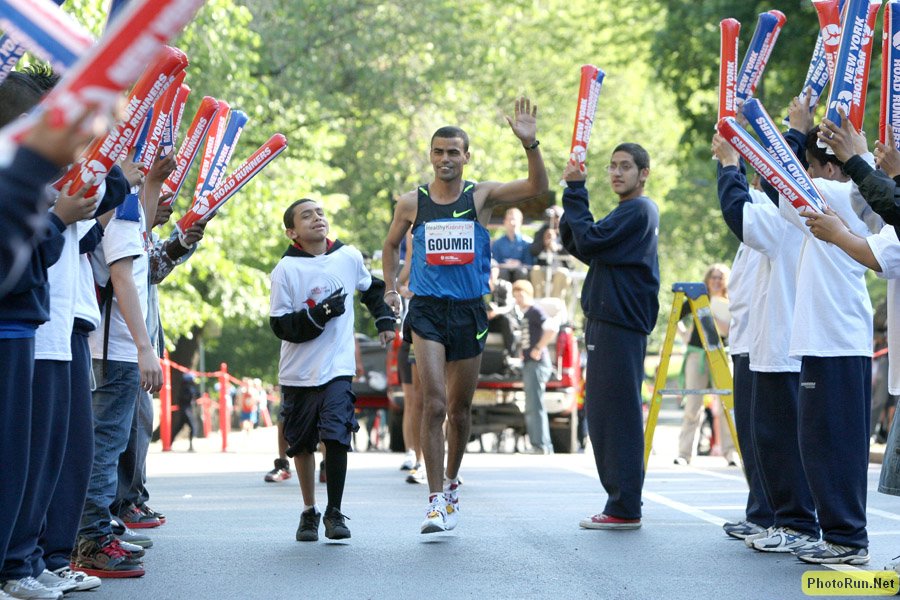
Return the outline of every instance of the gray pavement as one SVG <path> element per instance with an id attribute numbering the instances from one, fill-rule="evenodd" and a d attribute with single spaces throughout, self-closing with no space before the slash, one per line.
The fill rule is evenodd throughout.
<path id="1" fill-rule="evenodd" d="M 133 580 L 105 580 L 99 591 L 74 596 L 92 599 L 254 599 L 571 598 L 802 598 L 801 574 L 810 568 L 791 556 L 759 554 L 721 533 L 721 522 L 741 516 L 747 490 L 739 471 L 717 457 L 700 457 L 689 467 L 672 466 L 677 433 L 674 423 L 661 426 L 645 484 L 643 528 L 629 533 L 579 530 L 578 519 L 601 510 L 605 499 L 590 454 L 538 456 L 469 453 L 464 460 L 460 526 L 453 533 L 425 536 L 417 532 L 427 504 L 425 486 L 406 484 L 399 469 L 402 455 L 379 452 L 352 453 L 343 508 L 354 537 L 346 543 L 300 543 L 293 541 L 301 507 L 296 477 L 279 484 L 265 484 L 261 476 L 271 467 L 275 446 L 275 428 L 231 436 L 230 453 L 218 453 L 219 439 L 199 440 L 196 454 L 183 453 L 186 441 L 177 440 L 174 452 L 161 453 L 155 444 L 148 463 L 152 507 L 167 514 L 168 524 L 148 532 L 156 542 L 145 558 L 146 576 Z M 870 469 L 869 519 L 873 568 L 879 568 L 900 552 L 900 500 L 877 493 L 878 465 Z M 317 487 L 319 508 L 325 505 L 325 485 Z"/>

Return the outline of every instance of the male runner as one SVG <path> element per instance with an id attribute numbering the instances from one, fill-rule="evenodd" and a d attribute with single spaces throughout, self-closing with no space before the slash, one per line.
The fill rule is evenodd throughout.
<path id="1" fill-rule="evenodd" d="M 431 533 L 454 529 L 458 520 L 458 473 L 469 436 L 471 420 L 470 411 L 489 322 L 482 297 L 489 293 L 490 237 L 485 227 L 495 206 L 515 204 L 542 195 L 548 191 L 548 179 L 536 137 L 537 109 L 527 97 L 516 100 L 514 117 L 506 120 L 523 147 L 528 160 L 528 178 L 506 183 L 464 181 L 462 172 L 470 157 L 467 134 L 459 127 L 442 127 L 435 132 L 431 141 L 430 156 L 435 180 L 399 197 L 383 251 L 383 267 L 386 284 L 385 301 L 399 314 L 401 303 L 396 284 L 399 246 L 408 229 L 413 226 L 413 264 L 409 287 L 413 294 L 408 314 L 422 387 L 423 402 L 422 443 L 429 488 L 429 507 L 420 532 Z M 448 458 L 445 472 L 443 422 L 448 415 Z"/>

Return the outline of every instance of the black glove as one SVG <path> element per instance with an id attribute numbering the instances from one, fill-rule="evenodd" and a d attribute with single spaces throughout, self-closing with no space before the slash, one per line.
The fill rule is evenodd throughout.
<path id="1" fill-rule="evenodd" d="M 309 309 L 309 314 L 315 323 L 323 327 L 331 319 L 344 314 L 346 307 L 345 301 L 347 294 L 340 288 L 317 304 Z"/>

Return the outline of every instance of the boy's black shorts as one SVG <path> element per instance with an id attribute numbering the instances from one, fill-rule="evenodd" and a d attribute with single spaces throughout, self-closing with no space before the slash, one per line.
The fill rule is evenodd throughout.
<path id="1" fill-rule="evenodd" d="M 314 453 L 320 440 L 334 440 L 349 448 L 351 444 L 351 435 L 360 428 L 355 417 L 355 396 L 352 392 L 350 378 L 338 378 L 320 386 L 307 387 L 282 386 L 282 404 L 281 417 L 284 423 L 284 436 L 288 444 L 287 455 L 291 457 L 303 453 Z"/>
<path id="2" fill-rule="evenodd" d="M 425 339 L 444 344 L 447 362 L 476 357 L 483 352 L 488 330 L 488 320 L 484 300 L 480 297 L 467 300 L 454 300 L 429 297 L 415 296 L 410 301 L 409 310 L 406 318 L 415 333 Z M 412 338 L 411 334 L 403 338 L 411 342 Z"/>

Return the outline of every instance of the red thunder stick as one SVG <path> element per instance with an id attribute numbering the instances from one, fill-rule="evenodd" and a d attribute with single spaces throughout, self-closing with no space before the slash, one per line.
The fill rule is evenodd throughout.
<path id="1" fill-rule="evenodd" d="M 735 88 L 737 80 L 738 62 L 738 40 L 741 24 L 735 19 L 730 18 L 720 21 L 720 27 L 721 38 L 720 51 L 719 90 L 719 103 L 718 118 L 721 119 L 728 116 L 735 116 L 736 112 L 735 105 Z"/>

